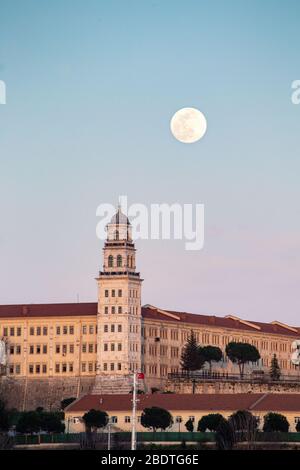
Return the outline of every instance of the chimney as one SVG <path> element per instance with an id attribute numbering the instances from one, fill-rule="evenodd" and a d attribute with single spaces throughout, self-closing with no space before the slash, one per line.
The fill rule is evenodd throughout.
<path id="1" fill-rule="evenodd" d="M 29 310 L 28 306 L 23 306 L 22 309 L 22 315 L 26 316 L 27 315 Z"/>

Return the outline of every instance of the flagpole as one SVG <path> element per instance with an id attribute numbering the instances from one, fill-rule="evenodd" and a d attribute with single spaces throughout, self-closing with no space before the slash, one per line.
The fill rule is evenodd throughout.
<path id="1" fill-rule="evenodd" d="M 137 391 L 136 389 L 137 385 L 137 381 L 136 378 L 137 374 L 135 370 L 133 377 L 133 401 L 132 399 L 133 404 L 132 409 L 132 427 L 131 446 L 131 450 L 136 450 L 136 400 Z"/>

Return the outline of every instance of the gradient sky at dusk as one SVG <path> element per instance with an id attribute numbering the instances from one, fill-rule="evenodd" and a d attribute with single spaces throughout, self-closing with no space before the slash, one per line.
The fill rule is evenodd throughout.
<path id="1" fill-rule="evenodd" d="M 300 190 L 300 107 L 291 103 L 291 82 L 300 78 L 299 40 L 300 2 L 295 0 L 236 1 L 165 0 L 161 1 L 119 0 L 53 0 L 46 2 L 35 0 L 0 0 L 0 77 L 7 85 L 7 104 L 0 107 L 0 303 L 14 303 L 76 301 L 78 293 L 81 301 L 97 300 L 95 277 L 102 262 L 102 242 L 96 238 L 96 208 L 101 202 L 116 203 L 119 195 L 127 194 L 129 203 L 205 203 L 205 247 L 199 252 L 185 251 L 183 241 L 138 241 L 138 267 L 144 279 L 143 302 L 166 308 L 219 315 L 235 314 L 245 318 L 266 321 L 276 319 L 300 326 L 300 221 L 299 212 Z M 169 121 L 175 111 L 186 106 L 198 107 L 207 117 L 209 131 L 197 144 L 185 145 L 175 140 L 169 130 Z"/>

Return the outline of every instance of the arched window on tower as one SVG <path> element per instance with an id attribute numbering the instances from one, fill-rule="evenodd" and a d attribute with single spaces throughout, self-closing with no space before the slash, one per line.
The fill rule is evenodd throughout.
<path id="1" fill-rule="evenodd" d="M 111 255 L 109 255 L 108 260 L 108 267 L 113 267 L 113 256 Z"/>
<path id="2" fill-rule="evenodd" d="M 119 240 L 119 232 L 117 229 L 115 232 L 115 240 Z"/>
<path id="3" fill-rule="evenodd" d="M 130 267 L 130 257 L 128 254 L 127 259 L 127 267 Z"/>
<path id="4" fill-rule="evenodd" d="M 117 257 L 117 267 L 122 267 L 122 257 L 123 256 L 119 255 Z"/>
<path id="5" fill-rule="evenodd" d="M 134 268 L 134 258 L 135 257 L 131 256 L 131 261 L 130 265 L 131 263 L 131 268 Z"/>

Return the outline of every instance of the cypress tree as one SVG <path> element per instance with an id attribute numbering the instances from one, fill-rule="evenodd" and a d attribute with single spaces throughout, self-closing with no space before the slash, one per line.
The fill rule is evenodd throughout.
<path id="1" fill-rule="evenodd" d="M 276 354 L 275 353 L 271 361 L 270 374 L 271 379 L 275 381 L 280 379 L 281 373 L 280 367 L 278 361 Z"/>
<path id="2" fill-rule="evenodd" d="M 195 371 L 200 369 L 203 367 L 205 360 L 202 354 L 202 348 L 198 345 L 196 337 L 193 331 L 192 331 L 183 349 L 181 356 L 181 366 L 183 370 L 190 371 Z"/>

